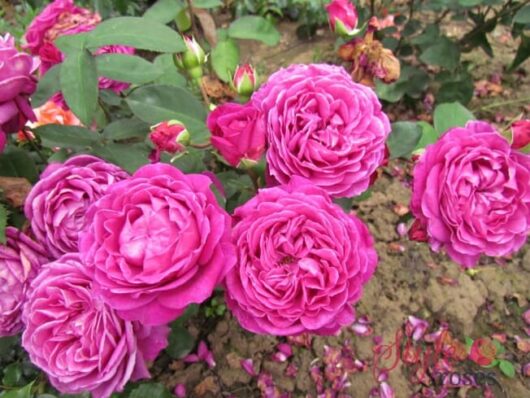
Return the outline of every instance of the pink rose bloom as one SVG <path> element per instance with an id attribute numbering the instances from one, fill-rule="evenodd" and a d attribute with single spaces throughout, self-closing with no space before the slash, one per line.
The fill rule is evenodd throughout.
<path id="1" fill-rule="evenodd" d="M 513 123 L 511 127 L 512 133 L 512 137 L 513 141 L 512 144 L 512 148 L 516 149 L 520 149 L 530 144 L 530 120 L 520 120 Z"/>
<path id="2" fill-rule="evenodd" d="M 332 31 L 341 34 L 350 35 L 354 33 L 357 27 L 358 19 L 357 11 L 354 5 L 348 0 L 332 0 L 326 7 L 328 14 L 329 23 Z"/>
<path id="3" fill-rule="evenodd" d="M 183 144 L 187 143 L 191 137 L 184 124 L 176 120 L 169 120 L 171 121 L 162 122 L 150 128 L 153 130 L 150 132 L 149 137 L 155 148 L 151 153 L 149 157 L 152 162 L 160 162 L 160 157 L 162 152 L 167 152 L 173 154 L 184 151 L 185 147 Z"/>
<path id="4" fill-rule="evenodd" d="M 35 121 L 35 116 L 29 102 L 29 96 L 36 90 L 36 79 L 31 75 L 39 65 L 30 55 L 19 52 L 15 46 L 14 38 L 8 34 L 4 36 L 0 36 L 0 136 L 0 151 L 5 144 L 6 138 L 5 134 L 16 132 L 24 126 L 27 120 Z"/>
<path id="5" fill-rule="evenodd" d="M 342 326 L 350 324 L 355 318 L 353 305 L 361 298 L 363 285 L 370 279 L 376 267 L 377 261 L 373 240 L 367 228 L 356 216 L 345 214 L 339 206 L 333 203 L 325 192 L 304 179 L 296 177 L 287 185 L 260 190 L 256 196 L 244 205 L 235 210 L 233 236 L 238 258 L 236 266 L 226 277 L 226 297 L 227 305 L 244 328 L 254 333 L 278 335 L 293 335 L 307 332 L 324 335 L 337 333 Z"/>
<path id="6" fill-rule="evenodd" d="M 427 146 L 426 151 L 419 159 L 414 168 L 414 179 L 411 209 L 421 226 L 426 232 L 429 243 L 434 250 L 438 251 L 443 248 L 453 260 L 465 267 L 470 267 L 476 264 L 482 254 L 490 256 L 503 256 L 511 254 L 523 246 L 530 230 L 530 156 L 511 149 L 509 143 L 488 123 L 477 121 L 470 121 L 463 127 L 452 128 L 434 144 Z"/>
<path id="7" fill-rule="evenodd" d="M 252 102 L 263 113 L 268 148 L 266 157 L 271 176 L 281 183 L 286 183 L 294 176 L 300 176 L 308 179 L 334 197 L 351 197 L 362 193 L 369 187 L 372 174 L 385 161 L 385 141 L 391 129 L 388 118 L 383 112 L 379 101 L 371 88 L 353 82 L 348 74 L 342 67 L 320 64 L 292 65 L 273 74 L 266 83 L 252 96 Z"/>
<path id="8" fill-rule="evenodd" d="M 153 361 L 160 351 L 167 346 L 168 326 L 151 327 L 123 320 L 94 293 L 91 277 L 81 262 L 78 254 L 70 253 L 53 262 L 45 265 L 32 283 L 27 303 L 24 308 L 24 318 L 26 326 L 21 343 L 28 353 L 32 362 L 47 374 L 53 386 L 62 393 L 75 394 L 90 391 L 94 398 L 109 398 L 113 392 L 122 391 L 127 381 L 150 377 L 145 361 Z"/>
<path id="9" fill-rule="evenodd" d="M 39 181 L 32 189 L 25 202 L 25 214 L 30 221 L 32 230 L 38 241 L 43 243 L 54 259 L 66 253 L 77 251 L 79 234 L 86 226 L 86 213 L 89 206 L 100 198 L 106 191 L 108 187 L 118 181 L 128 178 L 128 174 L 117 166 L 92 156 L 86 155 L 77 155 L 62 163 L 53 163 L 44 170 Z"/>
<path id="10" fill-rule="evenodd" d="M 40 266 L 48 261 L 46 253 L 40 245 L 33 241 L 25 234 L 12 227 L 7 227 L 6 232 L 6 245 L 0 244 L 0 337 L 15 335 L 23 330 L 23 324 L 21 319 L 22 307 L 26 299 L 27 290 L 32 279 L 35 277 Z"/>
<path id="11" fill-rule="evenodd" d="M 163 324 L 176 319 L 190 303 L 200 303 L 209 298 L 215 287 L 235 264 L 235 255 L 230 236 L 231 224 L 230 216 L 218 204 L 210 187 L 211 179 L 204 175 L 192 174 L 186 175 L 170 165 L 158 163 L 142 167 L 129 179 L 118 183 L 109 188 L 106 194 L 89 209 L 87 216 L 89 228 L 82 235 L 79 248 L 85 261 L 93 270 L 95 283 L 105 302 L 115 309 L 126 320 L 137 320 L 145 324 Z"/>
<path id="12" fill-rule="evenodd" d="M 260 116 L 259 111 L 250 103 L 243 105 L 235 103 L 227 103 L 217 107 L 215 110 L 208 115 L 207 125 L 211 133 L 211 143 L 220 153 L 227 162 L 236 168 L 243 159 L 255 161 L 259 160 L 265 149 L 265 134 L 264 123 Z"/>

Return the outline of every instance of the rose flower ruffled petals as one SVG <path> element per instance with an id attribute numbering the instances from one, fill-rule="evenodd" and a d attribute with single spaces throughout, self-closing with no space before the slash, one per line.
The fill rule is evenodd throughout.
<path id="1" fill-rule="evenodd" d="M 334 197 L 351 197 L 362 193 L 369 187 L 372 175 L 385 160 L 385 142 L 391 128 L 388 118 L 382 110 L 380 102 L 372 89 L 363 85 L 354 83 L 343 68 L 326 64 L 294 65 L 274 73 L 260 89 L 253 94 L 252 102 L 262 113 L 266 131 L 267 151 L 266 155 L 269 174 L 281 184 L 287 183 L 294 175 L 306 178 Z"/>
<path id="2" fill-rule="evenodd" d="M 93 271 L 95 284 L 104 301 L 117 311 L 124 319 L 141 321 L 146 324 L 163 324 L 176 319 L 190 303 L 200 303 L 209 298 L 216 286 L 235 263 L 235 252 L 230 238 L 231 218 L 218 204 L 210 186 L 212 182 L 208 176 L 196 174 L 185 174 L 170 165 L 158 163 L 142 167 L 132 177 L 111 186 L 103 197 L 91 206 L 87 214 L 88 228 L 82 235 L 79 247 L 85 262 Z"/>
<path id="3" fill-rule="evenodd" d="M 148 327 L 135 322 L 124 321 L 94 293 L 92 279 L 87 269 L 81 262 L 78 254 L 72 253 L 44 266 L 32 283 L 27 303 L 24 308 L 24 318 L 26 326 L 21 343 L 28 353 L 32 362 L 46 373 L 54 387 L 63 393 L 76 394 L 89 391 L 94 398 L 109 398 L 113 392 L 122 391 L 127 381 L 150 377 L 145 362 L 154 360 L 160 351 L 167 346 L 168 326 Z"/>
<path id="4" fill-rule="evenodd" d="M 58 258 L 63 254 L 77 251 L 79 234 L 86 227 L 86 213 L 89 206 L 103 195 L 108 187 L 116 182 L 127 178 L 128 174 L 117 166 L 93 156 L 85 155 L 77 155 L 62 163 L 53 163 L 44 170 L 39 181 L 32 189 L 26 199 L 24 211 L 31 224 L 32 230 L 39 242 L 43 244 L 54 258 Z"/>
<path id="5" fill-rule="evenodd" d="M 22 307 L 26 299 L 27 290 L 31 281 L 36 276 L 40 266 L 48 261 L 47 255 L 43 247 L 36 243 L 26 235 L 12 227 L 7 227 L 6 232 L 6 244 L 0 244 L 0 337 L 15 335 L 23 330 L 23 324 L 21 319 Z"/>
<path id="6" fill-rule="evenodd" d="M 530 156 L 511 149 L 506 139 L 488 123 L 477 121 L 470 121 L 463 127 L 452 128 L 435 143 L 427 147 L 425 152 L 419 159 L 414 168 L 413 175 L 414 179 L 411 209 L 421 227 L 418 229 L 425 230 L 430 246 L 436 251 L 444 248 L 453 260 L 465 267 L 470 267 L 476 264 L 481 255 L 496 256 L 506 256 L 519 250 L 524 244 L 530 231 Z"/>
<path id="7" fill-rule="evenodd" d="M 226 278 L 226 303 L 243 328 L 255 333 L 278 335 L 294 335 L 306 332 L 324 335 L 337 333 L 341 327 L 352 323 L 355 318 L 353 305 L 361 298 L 363 285 L 371 278 L 377 263 L 377 255 L 374 249 L 373 240 L 366 226 L 355 215 L 348 215 L 321 189 L 299 177 L 294 177 L 289 184 L 260 190 L 254 198 L 235 210 L 233 237 L 237 252 L 237 264 Z"/>

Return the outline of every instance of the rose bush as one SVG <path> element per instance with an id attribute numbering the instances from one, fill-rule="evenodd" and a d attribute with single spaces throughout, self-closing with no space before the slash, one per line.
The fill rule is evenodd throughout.
<path id="1" fill-rule="evenodd" d="M 59 259 L 44 266 L 32 284 L 28 300 L 24 309 L 24 317 L 26 325 L 22 339 L 22 344 L 29 354 L 31 361 L 47 373 L 52 384 L 62 393 L 74 394 L 90 391 L 94 398 L 109 398 L 113 392 L 122 390 L 127 381 L 150 377 L 145 361 L 154 360 L 160 351 L 166 346 L 169 329 L 165 326 L 150 327 L 120 319 L 115 312 L 100 300 L 93 292 L 93 282 L 86 268 L 81 262 L 78 254 L 67 254 Z"/>
<path id="2" fill-rule="evenodd" d="M 360 84 L 354 83 L 343 68 L 335 66 L 319 64 L 310 65 L 293 65 L 271 75 L 267 82 L 252 97 L 252 102 L 262 113 L 265 125 L 267 141 L 267 149 L 266 158 L 270 175 L 280 183 L 286 183 L 294 176 L 300 176 L 308 179 L 334 197 L 351 197 L 365 191 L 369 187 L 372 174 L 385 160 L 385 141 L 390 131 L 390 124 L 373 90 Z"/>
<path id="3" fill-rule="evenodd" d="M 436 143 L 427 147 L 415 166 L 413 173 L 414 179 L 411 209 L 418 222 L 426 232 L 431 247 L 435 250 L 445 249 L 453 260 L 465 267 L 470 267 L 476 264 L 482 254 L 490 256 L 505 256 L 515 252 L 525 243 L 530 230 L 530 156 L 511 149 L 506 139 L 500 135 L 492 125 L 478 121 L 470 121 L 463 127 L 452 128 L 441 137 Z"/>
<path id="4" fill-rule="evenodd" d="M 28 288 L 33 278 L 36 276 L 40 266 L 48 261 L 47 255 L 43 247 L 38 244 L 26 235 L 12 227 L 6 228 L 6 245 L 0 244 L 0 337 L 14 335 L 20 332 L 23 328 L 23 324 L 21 318 L 23 304 L 25 301 Z"/>
<path id="5" fill-rule="evenodd" d="M 168 164 L 154 164 L 142 167 L 129 179 L 115 184 L 109 188 L 106 194 L 88 210 L 88 228 L 81 238 L 79 247 L 84 260 L 94 273 L 94 283 L 106 303 L 118 311 L 121 316 L 129 320 L 138 320 L 146 324 L 162 324 L 177 318 L 190 303 L 202 303 L 211 295 L 215 287 L 235 263 L 234 249 L 230 240 L 230 216 L 218 204 L 210 188 L 211 180 L 208 176 L 193 174 L 186 175 Z"/>
<path id="6" fill-rule="evenodd" d="M 228 306 L 244 328 L 256 333 L 279 335 L 291 335 L 307 332 L 322 334 L 332 334 L 338 332 L 341 326 L 350 324 L 355 318 L 353 304 L 361 298 L 363 285 L 371 278 L 377 263 L 377 256 L 373 246 L 373 240 L 367 228 L 355 215 L 346 215 L 339 206 L 335 205 L 324 191 L 302 178 L 296 177 L 287 185 L 260 190 L 258 194 L 244 205 L 235 210 L 234 219 L 233 241 L 236 246 L 238 259 L 236 265 L 226 278 L 226 299 Z"/>
<path id="7" fill-rule="evenodd" d="M 128 174 L 120 168 L 93 156 L 85 155 L 73 156 L 63 163 L 54 163 L 48 166 L 41 175 L 41 179 L 32 189 L 25 202 L 25 214 L 30 221 L 32 230 L 38 241 L 42 242 L 52 257 L 57 258 L 63 254 L 77 251 L 79 234 L 87 225 L 86 214 L 88 207 L 102 196 L 108 187 L 115 182 L 127 178 Z"/>

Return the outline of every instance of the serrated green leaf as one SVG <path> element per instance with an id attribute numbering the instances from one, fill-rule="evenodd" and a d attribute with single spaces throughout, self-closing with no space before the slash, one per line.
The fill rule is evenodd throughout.
<path id="1" fill-rule="evenodd" d="M 150 125 L 138 119 L 133 117 L 129 119 L 120 119 L 113 122 L 106 126 L 103 131 L 103 135 L 106 139 L 110 139 L 116 141 L 128 139 L 133 138 L 145 138 L 148 134 L 150 130 Z"/>
<path id="2" fill-rule="evenodd" d="M 86 45 L 90 48 L 97 48 L 108 45 L 126 45 L 140 49 L 159 52 L 175 53 L 184 51 L 186 48 L 180 35 L 175 31 L 161 23 L 146 18 L 132 17 L 117 17 L 102 22 L 92 31 L 88 34 Z"/>
<path id="3" fill-rule="evenodd" d="M 449 129 L 453 127 L 462 127 L 469 121 L 475 119 L 474 115 L 466 108 L 458 102 L 451 103 L 446 103 L 436 106 L 433 117 L 434 127 L 437 133 L 440 135 L 444 133 Z"/>
<path id="4" fill-rule="evenodd" d="M 31 97 L 32 108 L 36 108 L 43 105 L 56 93 L 60 91 L 60 80 L 59 80 L 61 64 L 55 65 L 46 72 L 44 76 L 39 79 L 36 91 Z"/>
<path id="5" fill-rule="evenodd" d="M 192 147 L 188 147 L 185 152 L 178 155 L 171 163 L 180 170 L 186 173 L 199 173 L 208 169 L 204 163 L 204 150 L 197 149 Z M 172 155 L 167 157 L 174 157 Z"/>
<path id="6" fill-rule="evenodd" d="M 185 6 L 183 2 L 179 0 L 159 0 L 154 4 L 144 13 L 143 17 L 163 24 L 166 24 L 172 21 L 177 15 Z"/>
<path id="7" fill-rule="evenodd" d="M 41 138 L 42 145 L 49 148 L 53 148 L 57 147 L 62 148 L 70 148 L 78 150 L 92 147 L 98 143 L 101 139 L 101 135 L 97 133 L 80 126 L 69 126 L 54 124 L 48 124 L 39 127 L 33 130 L 36 135 Z"/>
<path id="8" fill-rule="evenodd" d="M 85 31 L 84 33 L 80 33 L 72 35 L 64 35 L 57 38 L 54 43 L 62 52 L 68 55 L 77 52 L 85 50 L 85 45 L 87 38 L 87 34 Z"/>
<path id="9" fill-rule="evenodd" d="M 277 45 L 280 39 L 280 34 L 278 31 L 270 21 L 260 16 L 245 16 L 239 18 L 232 22 L 228 30 L 229 36 L 233 38 L 242 39 L 258 40 L 270 46 Z"/>
<path id="10" fill-rule="evenodd" d="M 454 70 L 459 65 L 460 59 L 460 51 L 458 45 L 446 37 L 442 37 L 433 44 L 424 50 L 419 57 L 421 61 L 429 65 L 439 66 L 449 70 Z"/>
<path id="11" fill-rule="evenodd" d="M 236 42 L 234 40 L 228 39 L 229 40 L 220 41 L 214 49 L 212 50 L 211 57 L 212 66 L 218 77 L 225 82 L 230 82 L 235 71 L 239 63 L 240 57 L 239 49 Z"/>
<path id="12" fill-rule="evenodd" d="M 515 369 L 512 363 L 506 360 L 499 360 L 498 366 L 502 373 L 506 376 L 510 378 L 516 377 L 515 376 Z"/>
<path id="13" fill-rule="evenodd" d="M 96 61 L 98 75 L 119 81 L 137 84 L 143 84 L 151 82 L 159 78 L 163 74 L 163 70 L 159 66 L 148 61 L 138 56 L 121 54 L 103 54 L 95 57 Z"/>
<path id="14" fill-rule="evenodd" d="M 60 86 L 65 100 L 67 104 L 77 117 L 86 125 L 90 125 L 94 117 L 96 111 L 98 94 L 98 80 L 95 60 L 87 50 L 70 53 L 63 63 L 60 72 Z"/>
<path id="15" fill-rule="evenodd" d="M 421 138 L 422 132 L 421 128 L 417 123 L 413 122 L 404 121 L 402 122 L 397 122 L 392 124 L 392 130 L 388 139 L 387 143 L 390 153 L 390 157 L 391 159 L 410 156 L 410 155 L 418 143 Z"/>
<path id="16" fill-rule="evenodd" d="M 177 323 L 171 325 L 171 331 L 169 337 L 169 343 L 166 351 L 169 356 L 174 359 L 178 359 L 182 358 L 188 354 L 192 351 L 195 345 L 195 340 L 187 330 L 187 329 Z"/>

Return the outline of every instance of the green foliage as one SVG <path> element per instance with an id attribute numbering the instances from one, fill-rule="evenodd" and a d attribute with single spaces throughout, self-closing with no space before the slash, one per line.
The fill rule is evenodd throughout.
<path id="1" fill-rule="evenodd" d="M 409 156 L 416 147 L 422 135 L 422 128 L 415 122 L 401 121 L 403 122 L 397 122 L 392 124 L 392 130 L 387 142 L 390 153 L 390 158 L 395 159 L 393 158 L 405 157 Z"/>
<path id="2" fill-rule="evenodd" d="M 83 127 L 77 126 L 67 126 L 55 124 L 48 124 L 39 127 L 33 130 L 36 135 L 41 139 L 42 145 L 48 148 L 53 148 L 57 147 L 66 148 L 70 148 L 76 150 L 87 150 L 94 146 L 101 140 L 101 135 Z"/>
<path id="3" fill-rule="evenodd" d="M 515 376 L 515 369 L 512 363 L 506 360 L 499 360 L 498 363 L 499 368 L 504 375 L 510 378 L 514 378 Z"/>
<path id="4" fill-rule="evenodd" d="M 35 162 L 28 152 L 21 149 L 8 146 L 4 152 L 0 154 L 0 176 L 25 178 L 32 183 L 36 182 L 38 178 L 38 173 Z"/>
<path id="5" fill-rule="evenodd" d="M 160 383 L 145 383 L 132 390 L 128 397 L 130 398 L 173 398 L 173 395 Z"/>
<path id="6" fill-rule="evenodd" d="M 161 77 L 163 73 L 163 69 L 158 65 L 150 62 L 138 56 L 121 54 L 103 54 L 95 57 L 98 76 L 104 76 L 116 80 L 136 84 L 144 84 L 152 82 Z"/>
<path id="7" fill-rule="evenodd" d="M 458 102 L 441 104 L 435 108 L 433 118 L 434 128 L 439 136 L 444 133 L 449 129 L 453 127 L 464 126 L 469 121 L 475 119 L 474 115 L 466 108 Z"/>
<path id="8" fill-rule="evenodd" d="M 31 398 L 32 396 L 31 392 L 34 382 L 32 382 L 21 388 L 14 389 L 0 393 L 0 398 Z"/>
<path id="9" fill-rule="evenodd" d="M 225 313 L 227 308 L 225 304 L 220 300 L 216 297 L 214 297 L 205 305 L 204 309 L 204 312 L 206 317 L 222 317 Z"/>
<path id="10" fill-rule="evenodd" d="M 184 2 L 177 0 L 158 0 L 144 13 L 143 17 L 149 19 L 153 20 L 160 23 L 166 24 L 170 22 L 175 19 L 181 10 L 185 8 Z"/>
<path id="11" fill-rule="evenodd" d="M 280 34 L 271 22 L 262 17 L 256 16 L 246 16 L 237 19 L 231 23 L 228 31 L 228 35 L 233 38 L 242 39 L 249 39 L 261 41 L 270 46 L 277 45 L 280 39 Z"/>
<path id="12" fill-rule="evenodd" d="M 225 82 L 230 82 L 234 72 L 239 63 L 240 56 L 238 47 L 235 41 L 231 39 L 227 39 L 219 42 L 216 47 L 212 50 L 211 57 L 212 66 L 218 77 Z"/>
<path id="13" fill-rule="evenodd" d="M 6 231 L 8 215 L 8 212 L 5 206 L 1 203 L 0 204 L 0 244 L 5 244 L 6 242 Z"/>
<path id="14" fill-rule="evenodd" d="M 199 310 L 199 306 L 195 304 L 191 304 L 186 309 L 183 315 L 176 320 L 170 325 L 171 330 L 169 337 L 169 343 L 166 351 L 169 356 L 174 359 L 179 359 L 185 356 L 191 352 L 196 344 L 195 340 L 186 329 L 185 325 L 191 317 L 197 314 Z"/>
<path id="15" fill-rule="evenodd" d="M 39 107 L 45 104 L 48 100 L 48 99 L 61 90 L 60 83 L 60 76 L 61 64 L 57 64 L 48 70 L 44 76 L 39 79 L 36 91 L 32 96 L 32 107 Z"/>

